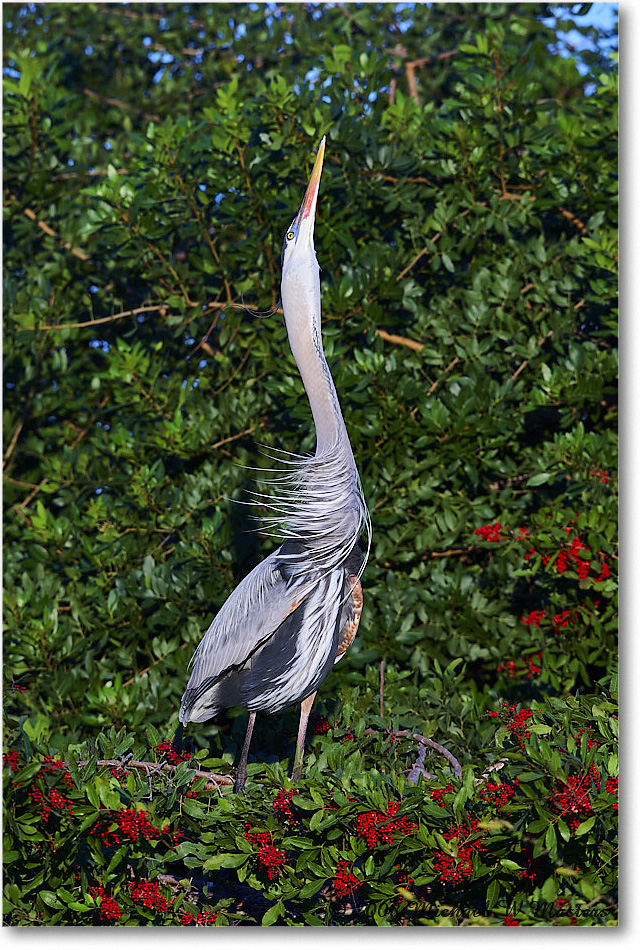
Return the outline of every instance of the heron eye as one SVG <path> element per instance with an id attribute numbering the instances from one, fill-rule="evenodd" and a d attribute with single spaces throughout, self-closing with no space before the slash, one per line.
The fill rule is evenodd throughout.
<path id="1" fill-rule="evenodd" d="M 293 231 L 289 231 L 286 236 L 288 241 L 294 239 L 294 235 L 295 236 Z"/>

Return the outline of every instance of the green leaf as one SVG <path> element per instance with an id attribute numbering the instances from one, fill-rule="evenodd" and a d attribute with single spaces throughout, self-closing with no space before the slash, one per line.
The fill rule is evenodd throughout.
<path id="1" fill-rule="evenodd" d="M 593 815 L 578 825 L 575 831 L 575 836 L 579 837 L 585 834 L 592 829 L 596 821 L 596 817 L 597 816 Z"/>
<path id="2" fill-rule="evenodd" d="M 499 883 L 495 878 L 488 883 L 486 894 L 486 905 L 487 911 L 491 911 L 496 906 L 499 896 L 500 888 Z"/>
<path id="3" fill-rule="evenodd" d="M 206 870 L 218 870 L 223 867 L 226 868 L 236 868 L 246 863 L 250 855 L 244 854 L 223 853 L 211 857 L 204 862 L 203 867 Z"/>
<path id="4" fill-rule="evenodd" d="M 529 478 L 526 483 L 527 487 L 537 487 L 541 485 L 545 484 L 551 480 L 552 476 L 550 473 L 537 473 Z"/>
<path id="5" fill-rule="evenodd" d="M 48 906 L 56 909 L 60 909 L 64 906 L 54 892 L 46 890 L 38 890 L 38 899 Z"/>
<path id="6" fill-rule="evenodd" d="M 279 918 L 284 916 L 285 910 L 283 903 L 280 899 L 272 907 L 267 910 L 263 916 L 261 923 L 262 926 L 272 926 Z"/>
<path id="7" fill-rule="evenodd" d="M 325 878 L 324 879 L 314 880 L 303 886 L 298 894 L 302 899 L 306 899 L 314 895 L 323 887 L 326 882 Z"/>

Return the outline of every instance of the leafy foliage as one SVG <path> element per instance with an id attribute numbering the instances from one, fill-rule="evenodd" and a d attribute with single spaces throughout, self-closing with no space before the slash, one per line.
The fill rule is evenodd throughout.
<path id="1" fill-rule="evenodd" d="M 365 5 L 4 5 L 5 231 L 5 922 L 12 924 L 463 924 L 612 923 L 616 920 L 617 228 L 617 75 L 614 55 L 560 48 L 559 36 L 576 27 L 594 41 L 598 35 L 567 8 L 501 4 Z M 194 771 L 230 772 L 242 739 L 243 717 L 191 729 L 191 758 L 157 771 L 126 763 L 165 761 L 191 654 L 216 608 L 271 545 L 245 504 L 265 447 L 309 451 L 315 446 L 309 411 L 280 319 L 252 313 L 279 306 L 278 247 L 302 195 L 315 144 L 324 133 L 328 139 L 315 236 L 322 277 L 324 339 L 372 515 L 375 544 L 364 580 L 365 604 L 358 639 L 319 692 L 318 728 L 296 793 L 286 778 L 296 725 L 294 712 L 259 722 L 247 793 L 241 798 Z M 448 747 L 464 768 L 459 780 L 438 756 L 415 787 L 405 779 L 419 753 L 415 733 Z"/>

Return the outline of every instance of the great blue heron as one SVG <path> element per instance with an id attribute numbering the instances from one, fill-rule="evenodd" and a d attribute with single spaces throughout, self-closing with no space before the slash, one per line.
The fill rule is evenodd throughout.
<path id="1" fill-rule="evenodd" d="M 250 741 L 257 712 L 277 713 L 298 702 L 302 703 L 292 778 L 300 776 L 308 718 L 318 688 L 355 638 L 363 603 L 360 579 L 366 561 L 357 543 L 364 528 L 370 544 L 370 521 L 337 395 L 322 346 L 319 268 L 312 237 L 326 138 L 322 138 L 302 205 L 287 231 L 283 242 L 281 296 L 290 345 L 307 393 L 315 425 L 317 442 L 314 456 L 291 456 L 292 468 L 272 505 L 283 543 L 244 578 L 218 612 L 195 652 L 192 672 L 180 706 L 180 729 L 190 721 L 203 722 L 229 707 L 242 706 L 250 712 L 245 738 L 234 789 L 239 792 L 245 784 Z"/>

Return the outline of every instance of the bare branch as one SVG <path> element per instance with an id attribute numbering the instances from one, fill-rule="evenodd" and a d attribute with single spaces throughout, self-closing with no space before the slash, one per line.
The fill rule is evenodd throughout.
<path id="1" fill-rule="evenodd" d="M 432 748 L 446 758 L 451 763 L 455 777 L 460 778 L 462 774 L 462 769 L 460 764 L 453 754 L 442 745 L 431 739 L 420 734 L 410 732 L 409 730 L 384 730 L 384 734 L 396 737 L 411 737 L 422 745 Z M 374 735 L 381 734 L 382 730 L 368 728 L 364 730 L 364 734 L 369 735 Z"/>
<path id="2" fill-rule="evenodd" d="M 376 328 L 374 333 L 379 336 L 384 340 L 393 344 L 406 346 L 420 353 L 423 349 L 425 345 L 411 339 L 394 334 L 389 334 L 387 331 Z"/>
<path id="3" fill-rule="evenodd" d="M 74 247 L 68 242 L 61 238 L 59 234 L 44 221 L 38 218 L 37 214 L 31 208 L 22 208 L 22 213 L 30 220 L 36 223 L 42 232 L 58 241 L 77 258 L 85 262 L 92 260 L 86 253 Z M 9 203 L 14 202 L 19 203 L 18 199 L 15 195 L 8 193 Z"/>
<path id="4" fill-rule="evenodd" d="M 101 767 L 106 767 L 130 769 L 136 768 L 145 770 L 147 774 L 164 771 L 167 772 L 174 772 L 178 766 L 163 762 L 159 763 L 134 760 L 129 760 L 112 759 L 110 760 L 98 760 L 97 765 Z M 196 777 L 203 777 L 215 784 L 229 785 L 233 784 L 233 780 L 231 776 L 217 773 L 189 768 L 189 771 Z M 88 760 L 81 760 L 76 764 L 80 767 L 90 764 Z M 70 762 L 63 762 L 62 764 L 66 769 L 70 768 Z"/>
<path id="5" fill-rule="evenodd" d="M 82 328 L 97 326 L 103 324 L 129 316 L 147 312 L 161 311 L 161 316 L 164 316 L 168 308 L 166 302 L 158 305 L 144 306 L 105 317 L 89 321 L 76 323 L 56 325 L 43 325 L 36 327 L 27 327 L 21 328 L 29 331 L 50 330 L 58 330 Z"/>

